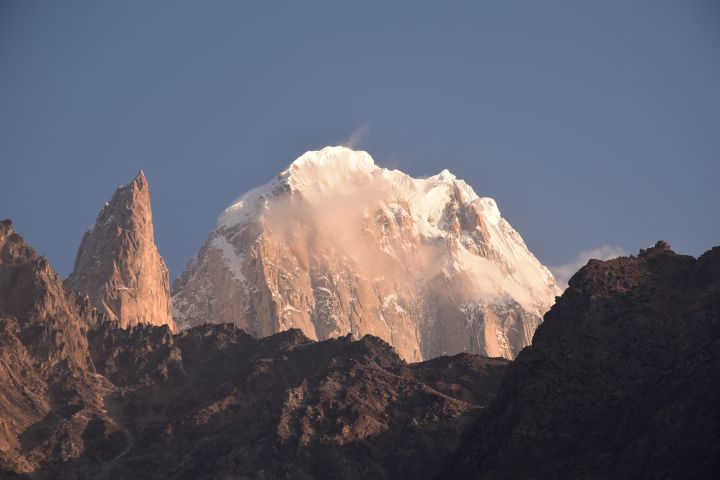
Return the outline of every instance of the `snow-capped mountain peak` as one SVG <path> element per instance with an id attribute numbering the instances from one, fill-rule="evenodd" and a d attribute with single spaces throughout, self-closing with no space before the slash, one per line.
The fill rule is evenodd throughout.
<path id="1" fill-rule="evenodd" d="M 535 327 L 558 292 L 553 277 L 528 250 L 519 234 L 503 219 L 493 198 L 478 196 L 469 185 L 446 170 L 427 178 L 414 178 L 402 172 L 378 167 L 368 153 L 343 147 L 327 147 L 319 151 L 305 152 L 268 184 L 245 193 L 220 215 L 217 229 L 175 285 L 174 304 L 177 323 L 187 326 L 206 321 L 234 321 L 257 336 L 297 326 L 314 339 L 340 335 L 373 333 L 391 342 L 406 359 L 415 360 L 455 351 L 469 351 L 511 357 L 530 340 Z"/>
<path id="2" fill-rule="evenodd" d="M 359 175 L 370 175 L 379 170 L 372 158 L 366 151 L 356 151 L 340 146 L 334 147 L 326 147 L 319 151 L 308 151 L 297 159 L 284 171 L 279 175 L 292 186 L 299 189 L 308 188 L 333 188 L 344 184 L 353 177 Z"/>

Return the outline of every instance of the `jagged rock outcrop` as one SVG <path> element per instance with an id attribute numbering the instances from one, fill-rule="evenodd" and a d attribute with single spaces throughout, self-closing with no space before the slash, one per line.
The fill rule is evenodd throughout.
<path id="1" fill-rule="evenodd" d="M 83 432 L 92 418 L 101 426 L 111 428 L 112 422 L 104 412 L 102 394 L 107 388 L 106 382 L 96 377 L 88 348 L 86 333 L 88 328 L 102 318 L 91 305 L 87 297 L 67 292 L 58 274 L 14 230 L 9 220 L 0 222 L 0 476 L 2 471 L 29 472 L 41 465 L 73 460 L 83 454 Z"/>
<path id="2" fill-rule="evenodd" d="M 512 358 L 531 341 L 534 331 L 559 291 L 550 272 L 530 253 L 519 234 L 502 218 L 493 199 L 478 197 L 470 186 L 447 171 L 426 179 L 415 179 L 399 171 L 378 168 L 368 154 L 341 147 L 329 147 L 317 152 L 306 152 L 273 181 L 242 196 L 219 217 L 218 227 L 173 286 L 174 318 L 181 328 L 212 322 L 232 322 L 258 338 L 291 328 L 299 328 L 311 339 L 327 339 L 351 334 L 355 339 L 371 333 L 390 343 L 406 361 L 416 361 L 461 352 Z"/>
<path id="3" fill-rule="evenodd" d="M 482 415 L 443 478 L 453 479 L 530 478 L 714 478 L 720 470 L 720 247 L 713 248 L 698 259 L 674 253 L 664 241 L 642 252 L 637 256 L 604 261 L 592 260 L 571 278 L 568 289 L 547 314 L 530 347 L 521 352 L 509 368 L 500 391 L 491 408 Z"/>
<path id="4" fill-rule="evenodd" d="M 100 212 L 96 222 L 84 235 L 77 254 L 74 269 L 66 281 L 66 286 L 72 290 L 88 294 L 95 306 L 123 328 L 139 324 L 166 325 L 175 330 L 172 313 L 168 270 L 155 245 L 148 181 L 141 170 L 130 184 L 119 187 L 111 199 Z"/>

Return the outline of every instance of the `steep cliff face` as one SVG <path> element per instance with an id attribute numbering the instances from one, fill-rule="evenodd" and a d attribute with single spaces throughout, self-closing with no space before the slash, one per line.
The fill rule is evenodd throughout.
<path id="1" fill-rule="evenodd" d="M 181 328 L 209 322 L 232 322 L 257 337 L 297 327 L 312 339 L 326 339 L 351 334 L 355 339 L 371 333 L 390 343 L 404 359 L 413 361 L 462 352 L 512 358 L 531 341 L 534 331 L 559 291 L 550 272 L 531 254 L 518 233 L 502 218 L 493 199 L 478 197 L 470 186 L 447 171 L 426 179 L 415 179 L 401 172 L 378 168 L 368 154 L 341 147 L 331 147 L 302 155 L 273 181 L 242 196 L 219 217 L 218 227 L 173 286 L 174 316 Z"/>
<path id="2" fill-rule="evenodd" d="M 133 181 L 117 189 L 110 202 L 106 204 L 99 214 L 95 225 L 85 233 L 78 251 L 73 271 L 66 281 L 66 286 L 71 290 L 88 294 L 95 306 L 112 320 L 116 320 L 122 328 L 138 324 L 167 325 L 174 331 L 169 290 L 169 273 L 155 245 L 148 181 L 141 170 Z"/>
<path id="3" fill-rule="evenodd" d="M 720 257 L 720 247 L 713 248 L 698 259 L 673 253 L 665 242 L 660 242 L 653 248 L 641 251 L 639 255 L 602 262 L 593 259 L 571 279 L 567 290 L 545 317 L 544 323 L 538 328 L 532 346 L 522 352 L 510 366 L 494 405 L 482 416 L 444 478 L 715 478 L 720 467 Z"/>
<path id="4" fill-rule="evenodd" d="M 87 329 L 101 318 L 85 296 L 65 292 L 60 276 L 14 230 L 8 220 L 0 222 L 0 472 L 7 470 L 18 472 L 31 471 L 41 464 L 73 460 L 82 454 L 84 429 L 93 417 L 100 425 L 109 425 L 100 393 L 105 388 L 103 382 L 95 377 L 86 335 Z"/>
<path id="5" fill-rule="evenodd" d="M 16 324 L 19 329 L 27 332 L 27 339 L 31 354 L 39 361 L 45 361 L 51 366 L 64 362 L 73 368 L 83 369 L 87 367 L 87 346 L 83 333 L 88 324 L 79 314 L 80 310 L 87 311 L 83 297 L 66 293 L 61 279 L 44 257 L 39 256 L 14 230 L 10 220 L 0 221 L 0 306 L 0 315 Z"/>

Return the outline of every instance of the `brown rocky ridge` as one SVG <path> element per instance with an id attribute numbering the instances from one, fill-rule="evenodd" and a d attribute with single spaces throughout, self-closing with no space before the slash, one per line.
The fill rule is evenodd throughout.
<path id="1" fill-rule="evenodd" d="M 75 458 L 82 454 L 83 436 L 92 418 L 111 432 L 114 424 L 105 412 L 103 395 L 110 386 L 105 379 L 96 375 L 88 346 L 87 333 L 101 318 L 87 297 L 69 292 L 64 288 L 61 278 L 14 230 L 9 220 L 0 222 L 0 472 L 26 472 Z"/>
<path id="2" fill-rule="evenodd" d="M 72 290 L 88 294 L 94 305 L 112 320 L 116 320 L 122 328 L 142 323 L 154 325 L 168 325 L 174 332 L 175 326 L 172 316 L 169 276 L 167 268 L 155 245 L 148 181 L 141 170 L 130 183 L 119 187 L 111 199 L 100 212 L 94 225 L 83 236 L 77 255 L 73 271 L 66 280 L 66 286 Z"/>
<path id="3" fill-rule="evenodd" d="M 501 388 L 491 408 L 482 414 L 442 478 L 454 479 L 505 478 L 664 478 L 668 479 L 715 478 L 720 469 L 720 247 L 716 247 L 697 258 L 676 254 L 663 241 L 636 256 L 603 261 L 592 260 L 571 278 L 568 289 L 548 313 L 536 333 L 531 346 L 522 351 L 509 367 Z"/>

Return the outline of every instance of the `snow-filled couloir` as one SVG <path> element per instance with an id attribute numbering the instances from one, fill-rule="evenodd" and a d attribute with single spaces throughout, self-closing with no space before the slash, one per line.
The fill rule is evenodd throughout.
<path id="1" fill-rule="evenodd" d="M 303 154 L 268 184 L 245 193 L 220 215 L 217 227 L 173 287 L 174 318 L 180 328 L 208 322 L 234 322 L 254 336 L 264 336 L 290 328 L 299 328 L 311 338 L 322 339 L 350 334 L 357 338 L 369 333 L 387 340 L 408 362 L 466 351 L 510 358 L 531 341 L 535 329 L 559 292 L 552 274 L 528 250 L 519 234 L 502 218 L 493 198 L 479 197 L 470 186 L 446 170 L 426 179 L 415 179 L 401 172 L 378 167 L 368 153 L 341 147 L 328 147 Z"/>

